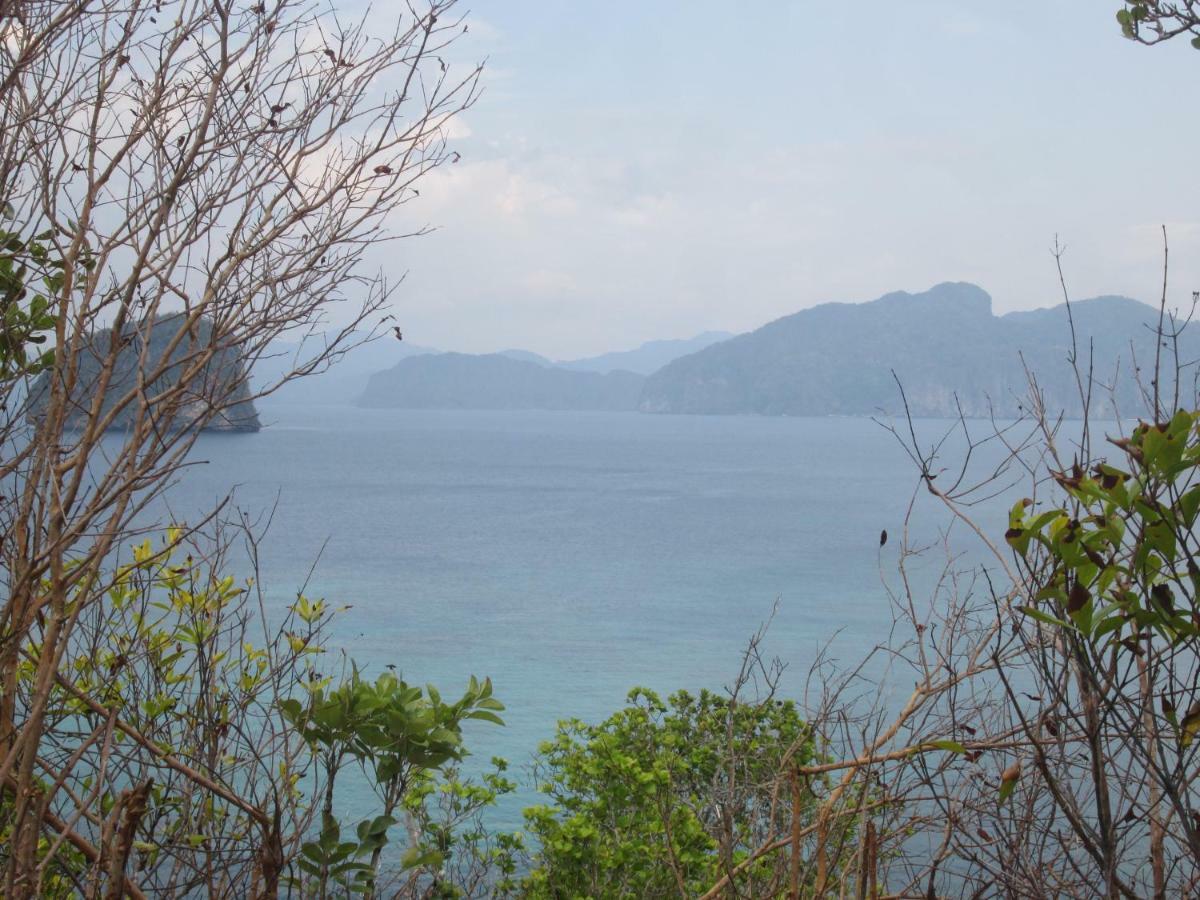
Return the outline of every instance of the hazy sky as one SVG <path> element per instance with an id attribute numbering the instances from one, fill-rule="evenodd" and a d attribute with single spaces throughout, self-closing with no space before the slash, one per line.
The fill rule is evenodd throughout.
<path id="1" fill-rule="evenodd" d="M 1162 223 L 1168 227 L 1172 253 L 1172 296 L 1182 304 L 1200 284 L 1200 117 L 1196 116 L 1200 54 L 1184 42 L 1148 49 L 1122 39 L 1113 16 L 1117 0 L 1008 0 L 1004 2 L 716 3 L 705 0 L 476 0 L 457 56 L 488 59 L 483 95 L 458 128 L 463 161 L 432 176 L 406 214 L 440 227 L 434 235 L 392 247 L 383 261 L 390 274 L 409 273 L 395 310 L 412 342 L 475 352 L 521 347 L 559 358 L 625 348 L 651 338 L 686 337 L 706 329 L 747 330 L 821 301 L 869 299 L 895 289 L 917 291 L 944 280 L 972 280 L 991 292 L 997 312 L 1053 304 L 1060 295 L 1049 247 L 1060 234 L 1073 297 L 1119 292 L 1151 301 L 1160 289 Z"/>

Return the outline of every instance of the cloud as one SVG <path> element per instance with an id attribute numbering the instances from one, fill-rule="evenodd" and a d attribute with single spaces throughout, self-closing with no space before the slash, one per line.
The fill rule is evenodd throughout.
<path id="1" fill-rule="evenodd" d="M 558 296 L 575 292 L 579 288 L 575 277 L 568 272 L 545 269 L 537 269 L 523 276 L 520 284 L 528 291 L 535 294 L 550 294 Z"/>
<path id="2" fill-rule="evenodd" d="M 740 24 L 719 16 L 681 16 L 643 5 L 642 25 L 613 57 L 570 42 L 614 24 L 608 9 L 586 4 L 512 5 L 495 2 L 483 10 L 498 27 L 473 24 L 459 51 L 492 53 L 483 78 L 504 82 L 472 108 L 459 165 L 441 168 L 420 186 L 422 197 L 402 212 L 438 226 L 436 234 L 384 262 L 412 274 L 401 301 L 423 343 L 478 351 L 520 346 L 560 359 L 713 328 L 744 330 L 823 301 L 869 299 L 895 289 L 920 290 L 942 280 L 974 280 L 992 293 L 997 313 L 1055 302 L 1058 283 L 1048 248 L 1057 232 L 1070 246 L 1067 265 L 1073 297 L 1118 292 L 1151 299 L 1161 267 L 1161 235 L 1158 217 L 1172 223 L 1172 283 L 1188 294 L 1200 281 L 1200 228 L 1194 220 L 1198 191 L 1185 177 L 1194 124 L 1177 116 L 1168 92 L 1145 94 L 1144 83 L 1183 83 L 1191 57 L 1132 52 L 1116 33 L 1092 49 L 1093 33 L 1071 29 L 1070 11 L 1049 11 L 1052 23 L 1010 7 L 984 12 L 923 0 L 915 10 L 896 10 L 867 33 L 849 13 L 816 36 L 804 16 L 786 17 L 716 73 L 704 53 L 663 54 L 656 35 L 669 31 L 685 46 L 725 45 Z M 1179 133 L 1155 140 L 1166 120 Z"/>
<path id="3" fill-rule="evenodd" d="M 459 114 L 444 119 L 436 126 L 445 140 L 450 141 L 464 139 L 470 137 L 473 133 L 463 114 Z"/>
<path id="4" fill-rule="evenodd" d="M 427 201 L 426 210 L 432 219 L 441 223 L 499 216 L 507 220 L 523 220 L 537 217 L 571 215 L 578 210 L 577 202 L 562 188 L 538 178 L 536 174 L 518 169 L 505 159 L 476 160 L 443 166 L 430 175 L 422 189 Z"/>
<path id="5" fill-rule="evenodd" d="M 938 28 L 942 33 L 954 37 L 975 37 L 981 35 L 985 32 L 985 24 L 977 18 L 954 12 L 950 17 L 939 22 Z"/>
<path id="6" fill-rule="evenodd" d="M 492 22 L 472 13 L 468 20 L 468 32 L 475 42 L 494 45 L 501 43 L 504 38 L 504 32 Z"/>

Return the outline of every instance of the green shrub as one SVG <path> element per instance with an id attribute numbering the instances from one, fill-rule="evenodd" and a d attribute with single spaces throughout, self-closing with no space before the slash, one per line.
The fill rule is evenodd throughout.
<path id="1" fill-rule="evenodd" d="M 790 816 L 786 778 L 789 763 L 804 764 L 813 758 L 813 739 L 792 702 L 771 699 L 761 703 L 741 703 L 708 691 L 674 693 L 665 704 L 654 692 L 639 687 L 628 695 L 628 705 L 596 726 L 572 719 L 560 723 L 554 739 L 543 744 L 534 768 L 537 786 L 552 802 L 525 810 L 527 829 L 540 845 L 523 888 L 532 897 L 698 896 L 770 834 L 778 834 Z M 750 869 L 740 884 L 757 895 L 779 888 L 781 859 L 769 859 Z"/>

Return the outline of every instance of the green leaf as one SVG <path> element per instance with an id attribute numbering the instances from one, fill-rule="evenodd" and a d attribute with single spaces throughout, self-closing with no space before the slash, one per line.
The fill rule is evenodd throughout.
<path id="1" fill-rule="evenodd" d="M 488 721 L 501 726 L 505 725 L 504 721 L 494 713 L 484 710 L 477 710 L 468 714 L 465 718 Z"/>
<path id="2" fill-rule="evenodd" d="M 319 865 L 324 863 L 326 859 L 325 855 L 320 846 L 314 842 L 305 842 L 301 848 L 301 854 L 308 859 Z M 303 866 L 303 859 L 301 863 Z"/>
<path id="3" fill-rule="evenodd" d="M 1021 766 L 1019 762 L 1014 762 L 1005 769 L 1001 774 L 1001 782 L 998 799 L 999 804 L 1003 805 L 1011 795 L 1021 777 Z"/>
<path id="4" fill-rule="evenodd" d="M 1007 801 L 1015 789 L 1017 782 L 1015 779 L 1002 781 L 998 796 L 998 802 L 1002 805 Z"/>
<path id="5" fill-rule="evenodd" d="M 1068 622 L 1030 606 L 1023 606 L 1018 608 L 1022 613 L 1042 623 L 1068 629 L 1073 627 Z"/>
<path id="6" fill-rule="evenodd" d="M 959 742 L 952 740 L 939 740 L 928 742 L 924 747 L 938 749 L 960 754 L 967 752 L 965 746 Z"/>
<path id="7" fill-rule="evenodd" d="M 398 821 L 395 817 L 387 815 L 381 815 L 372 820 L 361 822 L 359 836 L 364 840 L 368 837 L 378 837 L 385 834 Z"/>
<path id="8" fill-rule="evenodd" d="M 410 869 L 422 866 L 438 867 L 443 859 L 443 854 L 427 848 L 409 847 L 402 855 L 400 859 L 401 864 L 404 869 Z"/>
<path id="9" fill-rule="evenodd" d="M 1200 701 L 1192 704 L 1181 723 L 1179 741 L 1182 748 L 1188 748 L 1200 731 Z"/>

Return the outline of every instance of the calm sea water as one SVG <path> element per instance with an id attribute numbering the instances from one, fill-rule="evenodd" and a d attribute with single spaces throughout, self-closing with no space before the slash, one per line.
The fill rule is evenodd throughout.
<path id="1" fill-rule="evenodd" d="M 472 674 L 490 676 L 507 707 L 507 727 L 474 726 L 468 736 L 476 760 L 505 755 L 519 768 L 563 716 L 599 720 L 619 706 L 630 687 L 718 689 L 732 681 L 746 641 L 779 603 L 764 649 L 790 663 L 783 690 L 798 697 L 817 651 L 832 640 L 833 653 L 850 663 L 886 637 L 893 621 L 879 574 L 894 567 L 896 540 L 880 551 L 880 529 L 897 534 L 916 483 L 915 472 L 893 437 L 869 420 L 664 416 L 575 413 L 366 410 L 276 405 L 263 409 L 267 428 L 255 435 L 204 435 L 192 455 L 197 461 L 170 495 L 175 516 L 189 517 L 234 489 L 237 505 L 253 513 L 277 507 L 262 549 L 263 577 L 273 603 L 287 605 L 316 562 L 307 593 L 354 607 L 339 620 L 332 638 L 372 676 L 391 663 L 410 680 L 434 682 L 449 695 Z M 921 527 L 931 534 L 945 519 L 927 505 Z M 944 429 L 940 423 L 921 423 L 931 437 Z"/>

